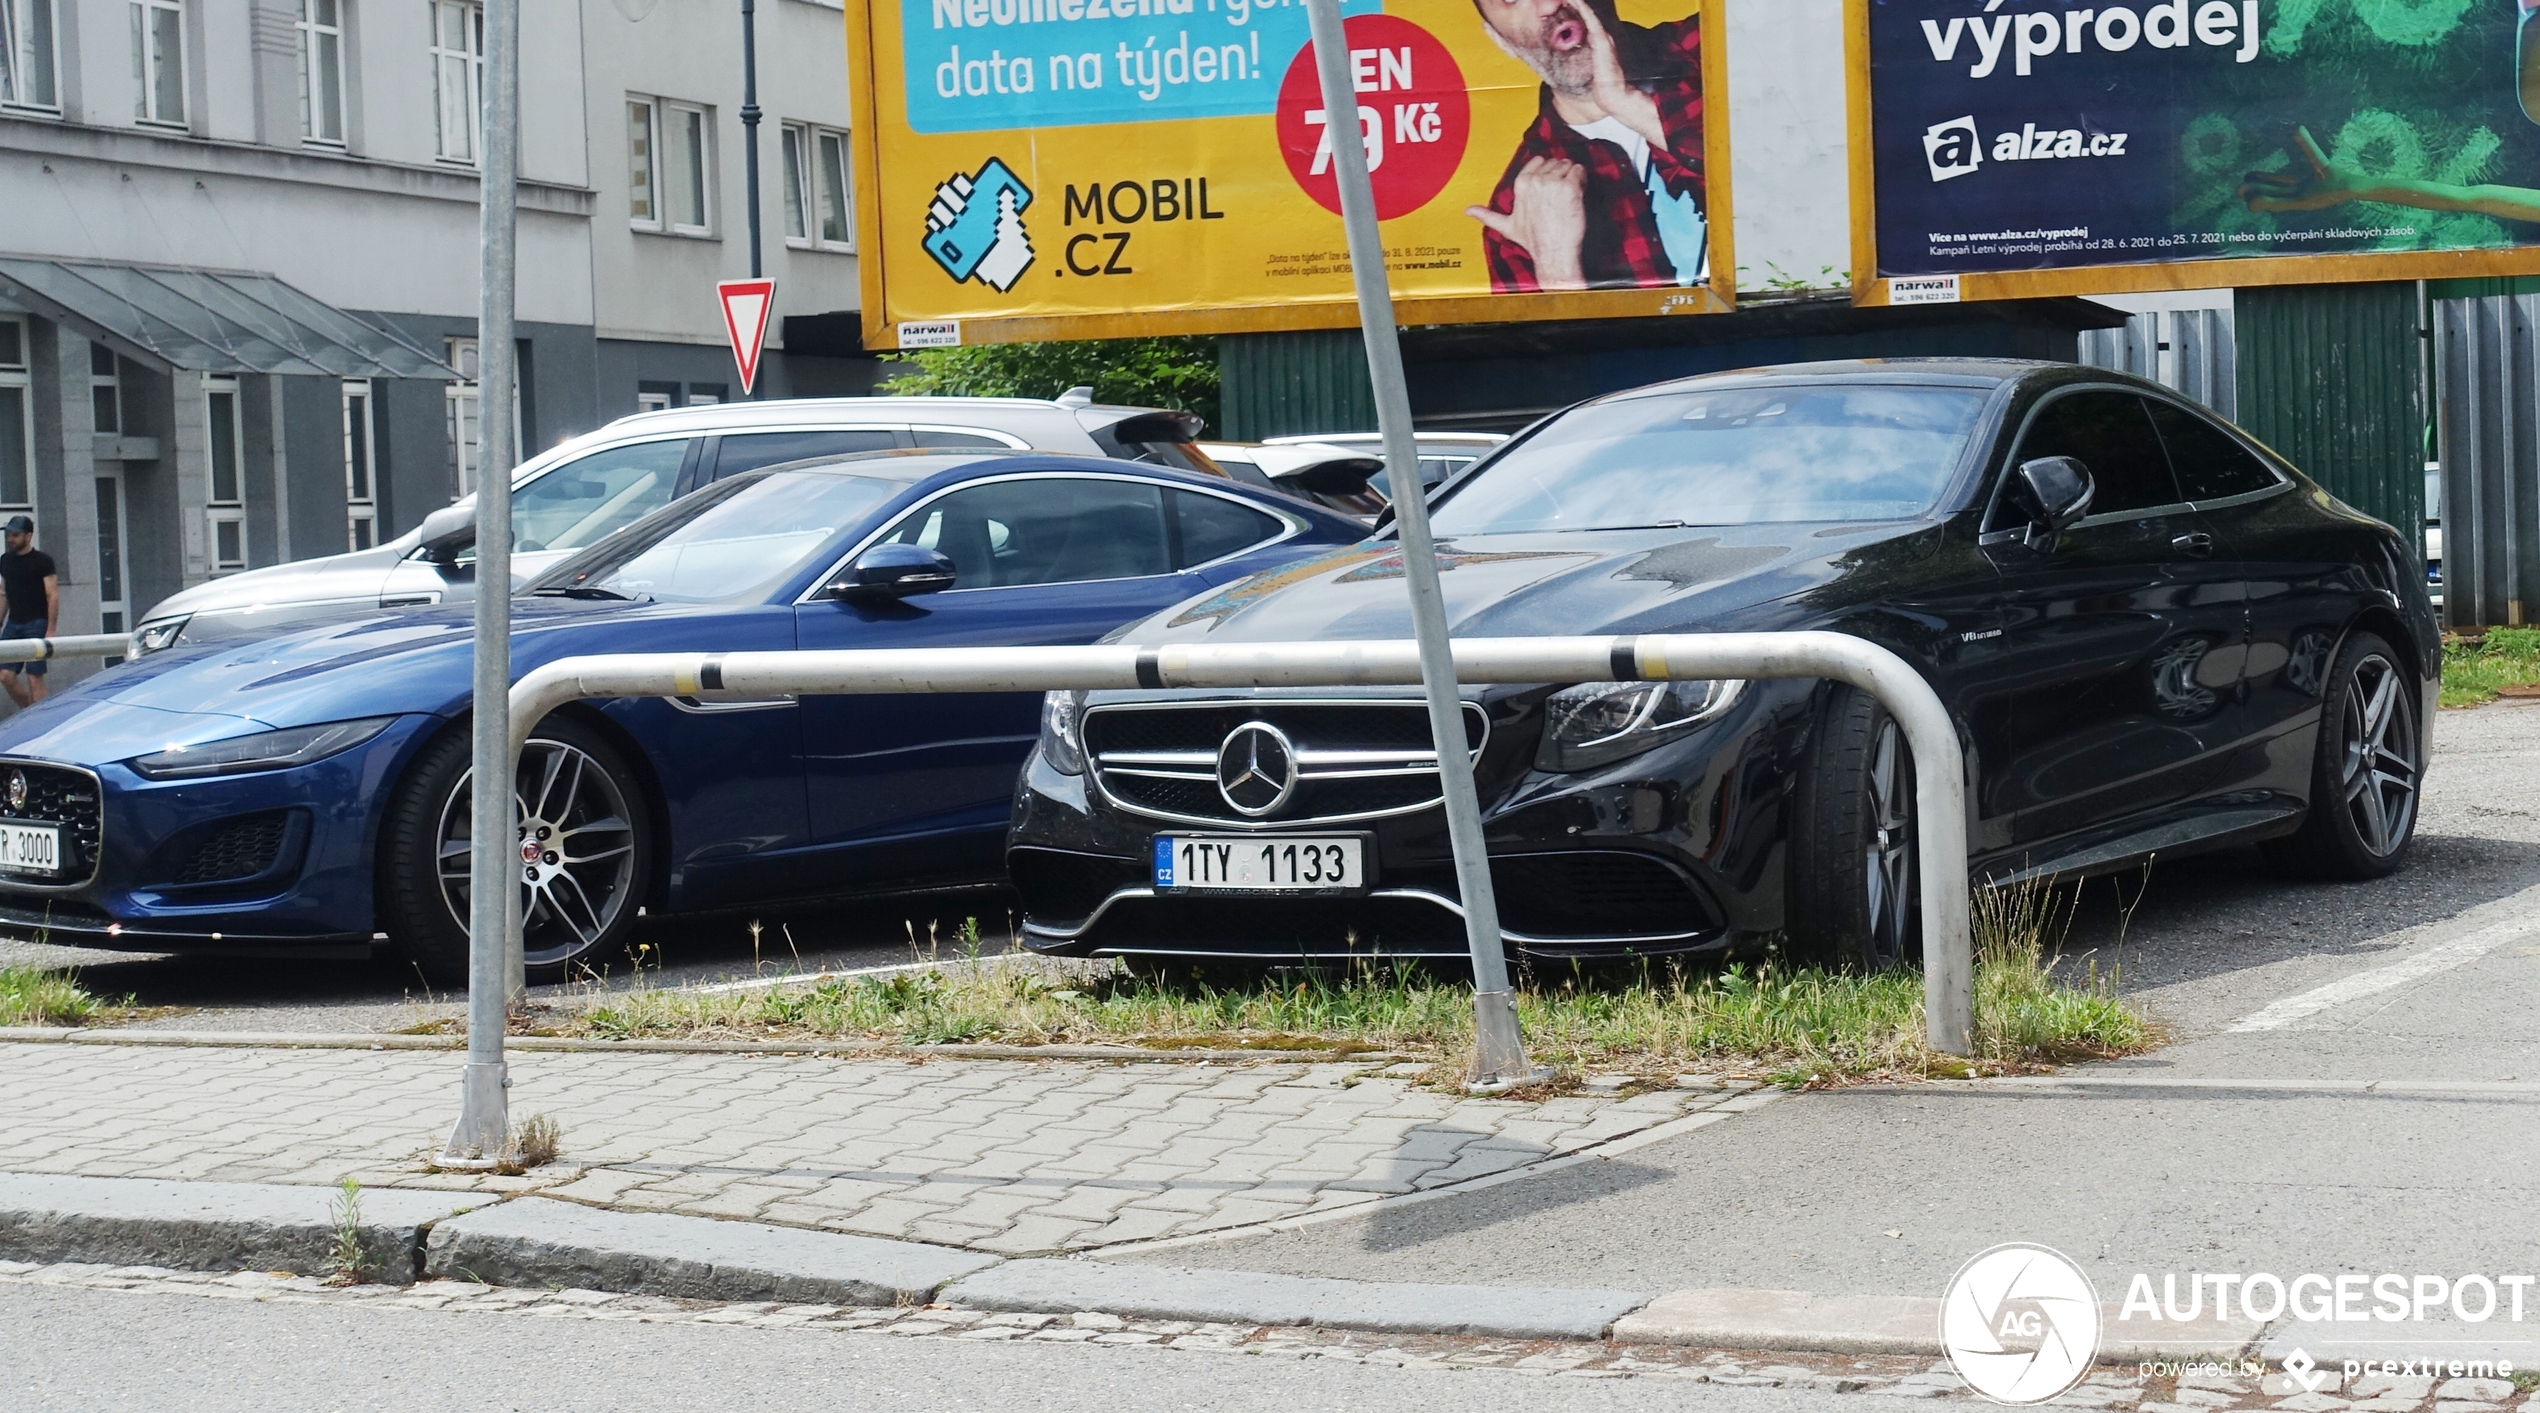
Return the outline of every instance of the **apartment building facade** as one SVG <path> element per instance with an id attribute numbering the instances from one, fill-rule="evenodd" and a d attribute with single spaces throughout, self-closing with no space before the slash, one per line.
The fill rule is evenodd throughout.
<path id="1" fill-rule="evenodd" d="M 0 0 L 0 513 L 30 512 L 63 571 L 64 632 L 121 631 L 161 597 L 219 574 L 385 542 L 473 487 L 482 19 L 479 0 Z M 631 411 L 738 396 L 712 284 L 749 272 L 737 7 L 708 0 L 523 0 L 518 332 L 522 445 L 532 452 Z M 854 345 L 855 271 L 844 160 L 847 99 L 841 10 L 823 0 L 760 0 L 764 267 L 780 283 L 759 395 L 866 391 L 877 366 Z"/>

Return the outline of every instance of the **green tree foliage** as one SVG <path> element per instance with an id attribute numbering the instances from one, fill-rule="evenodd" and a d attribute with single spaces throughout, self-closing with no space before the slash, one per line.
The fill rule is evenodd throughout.
<path id="1" fill-rule="evenodd" d="M 1097 402 L 1198 412 L 1214 428 L 1219 422 L 1220 380 L 1215 341 L 1205 337 L 1162 337 L 1105 341 L 994 344 L 914 351 L 890 356 L 904 368 L 887 379 L 887 391 L 902 395 L 975 396 L 1053 398 L 1073 387 L 1090 386 Z"/>

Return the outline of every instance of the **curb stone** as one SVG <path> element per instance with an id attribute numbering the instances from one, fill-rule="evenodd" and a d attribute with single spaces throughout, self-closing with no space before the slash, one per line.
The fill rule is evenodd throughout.
<path id="1" fill-rule="evenodd" d="M 436 1224 L 429 1235 L 423 1264 L 426 1275 L 514 1286 L 558 1286 L 683 1298 L 875 1305 L 925 1303 L 943 1284 L 999 1264 L 999 1258 L 917 1243 L 754 1223 L 660 1213 L 629 1213 L 528 1196 Z"/>
<path id="2" fill-rule="evenodd" d="M 1617 1342 L 1853 1354 L 1944 1354 L 1939 1335 L 1941 1300 L 1927 1297 L 1823 1296 L 1793 1291 L 1753 1289 L 1685 1290 L 1662 1296 L 1617 1322 L 1613 1335 Z M 2217 1360 L 2238 1358 L 2257 1344 L 2266 1326 L 2256 1320 L 2120 1321 L 2120 1306 L 2103 1301 L 2098 1362 L 2111 1365 L 2170 1359 Z"/>
<path id="3" fill-rule="evenodd" d="M 299 1275 L 327 1273 L 335 1241 L 335 1189 L 323 1186 L 165 1181 L 152 1179 L 0 1174 L 0 1258 L 36 1262 L 73 1261 L 123 1265 L 149 1264 L 205 1270 L 287 1270 Z M 381 1277 L 406 1284 L 420 1275 L 425 1235 L 434 1224 L 497 1200 L 490 1196 L 458 1192 L 365 1188 L 360 1191 L 360 1242 Z"/>
<path id="4" fill-rule="evenodd" d="M 1476 1335 L 1531 1339 L 1600 1340 L 1619 1318 L 1649 1301 L 1645 1294 L 1621 1291 L 1365 1282 L 1232 1271 L 1117 1265 L 1086 1261 L 1028 1259 L 1011 1261 L 954 1282 L 939 1298 L 952 1305 L 1003 1312 L 1060 1313 L 1095 1311 L 1126 1317 L 1274 1326 L 1295 1325 L 1415 1334 Z"/>
<path id="5" fill-rule="evenodd" d="M 877 1060 L 971 1059 L 1188 1063 L 1260 1063 L 1382 1065 L 1405 1058 L 1391 1051 L 1330 1048 L 1289 1050 L 1260 1048 L 1196 1049 L 1096 1045 L 902 1044 L 887 1041 L 607 1039 L 553 1036 L 508 1036 L 504 1044 L 508 1051 L 540 1053 L 754 1054 L 788 1057 L 820 1056 Z M 378 1033 L 142 1030 L 113 1027 L 0 1027 L 0 1043 L 219 1048 L 326 1049 L 453 1052 L 465 1049 L 465 1035 Z"/>

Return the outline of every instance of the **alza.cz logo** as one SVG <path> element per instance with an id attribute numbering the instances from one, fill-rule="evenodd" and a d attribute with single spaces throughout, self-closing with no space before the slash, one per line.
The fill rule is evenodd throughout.
<path id="1" fill-rule="evenodd" d="M 1980 1396 L 2004 1404 L 2034 1404 L 2054 1398 L 2076 1385 L 2095 1359 L 2101 1332 L 2101 1310 L 2089 1279 L 2070 1259 L 2044 1246 L 2007 1244 L 1983 1252 L 1964 1265 L 1951 1282 L 1942 1302 L 1939 1337 L 1955 1371 Z"/>
<path id="2" fill-rule="evenodd" d="M 2004 131 L 1992 142 L 1991 158 L 1997 162 L 2126 157 L 2129 134 L 2039 127 L 2031 122 L 2018 131 Z M 1983 163 L 1986 147 L 1972 115 L 1930 125 L 1923 139 L 1933 182 L 1942 182 L 1977 172 Z"/>
<path id="3" fill-rule="evenodd" d="M 1033 192 L 1001 160 L 992 156 L 976 174 L 957 173 L 938 186 L 927 210 L 924 249 L 956 283 L 976 279 L 1001 293 L 1009 292 L 1036 257 L 1021 216 L 1033 201 Z"/>

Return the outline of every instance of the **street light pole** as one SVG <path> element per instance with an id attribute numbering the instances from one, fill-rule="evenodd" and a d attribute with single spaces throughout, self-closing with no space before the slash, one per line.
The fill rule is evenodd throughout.
<path id="1" fill-rule="evenodd" d="M 510 471 L 519 459 L 515 443 L 516 359 L 514 304 L 517 226 L 518 0 L 487 0 L 483 11 L 485 67 L 480 126 L 481 240 L 475 593 L 473 600 L 473 637 L 470 916 L 468 1039 L 461 1112 L 441 1160 L 447 1166 L 491 1167 L 508 1141 L 507 1068 L 503 1052 L 508 1005 L 524 986 L 519 936 L 515 804 L 509 744 Z"/>
<path id="2" fill-rule="evenodd" d="M 1358 118 L 1359 109 L 1339 0 L 1306 0 L 1368 362 L 1393 495 L 1399 541 L 1474 975 L 1476 1038 L 1474 1086 L 1486 1089 L 1510 1088 L 1542 1077 L 1526 1054 L 1517 1021 L 1488 861 L 1416 446 L 1380 229 Z"/>
<path id="3" fill-rule="evenodd" d="M 755 47 L 755 0 L 740 0 L 743 36 L 744 92 L 740 115 L 745 135 L 745 173 L 750 277 L 755 280 L 763 277 L 761 229 L 762 224 L 759 131 L 762 113 L 758 104 Z"/>

